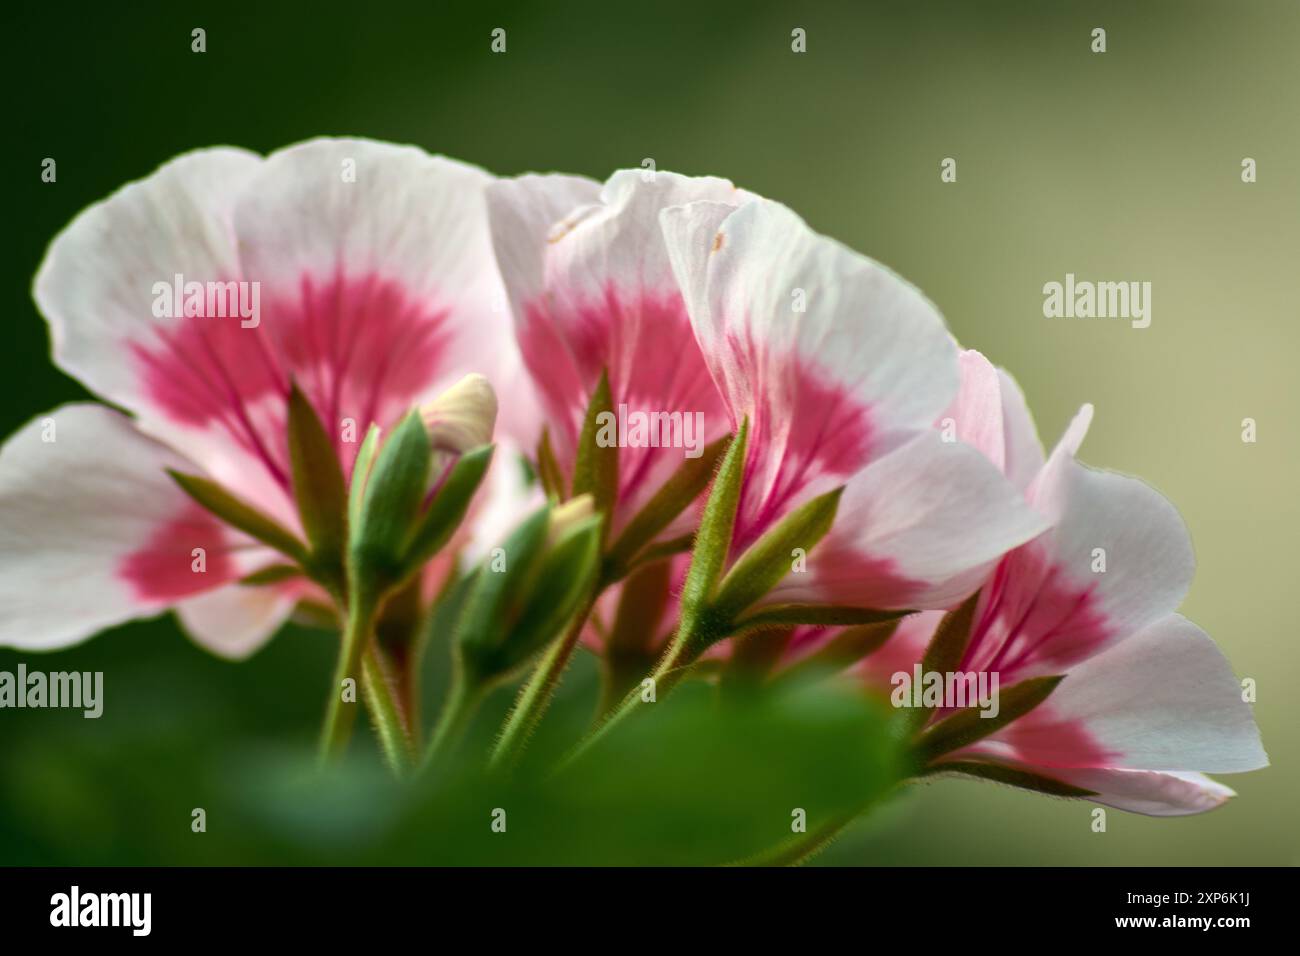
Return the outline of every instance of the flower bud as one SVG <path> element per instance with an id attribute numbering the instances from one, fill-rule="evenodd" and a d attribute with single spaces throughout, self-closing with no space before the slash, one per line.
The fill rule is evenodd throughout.
<path id="1" fill-rule="evenodd" d="M 568 501 L 553 507 L 550 511 L 546 539 L 546 549 L 551 549 L 572 529 L 584 523 L 595 513 L 593 497 L 589 494 L 582 494 Z"/>
<path id="2" fill-rule="evenodd" d="M 431 449 L 435 452 L 461 454 L 471 449 L 487 444 L 491 441 L 497 413 L 497 400 L 492 386 L 484 376 L 470 373 L 434 399 L 421 405 L 418 411 L 429 435 Z"/>

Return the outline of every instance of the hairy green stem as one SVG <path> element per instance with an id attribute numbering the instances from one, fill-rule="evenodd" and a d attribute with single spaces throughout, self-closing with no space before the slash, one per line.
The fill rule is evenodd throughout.
<path id="1" fill-rule="evenodd" d="M 361 662 L 364 698 L 388 765 L 397 777 L 405 776 L 414 761 L 414 742 L 397 702 L 392 681 L 385 666 L 376 643 L 372 640 L 367 645 Z"/>
<path id="2" fill-rule="evenodd" d="M 707 647 L 698 645 L 691 630 L 681 630 L 647 678 L 653 681 L 654 702 L 668 695 L 687 675 L 695 662 Z M 610 712 L 607 717 L 564 758 L 558 769 L 563 769 L 580 758 L 639 709 L 649 703 L 642 699 L 642 687 L 640 682 L 630 690 L 616 709 Z"/>
<path id="3" fill-rule="evenodd" d="M 865 808 L 860 808 L 834 816 L 826 823 L 810 832 L 797 835 L 773 847 L 727 865 L 739 867 L 782 867 L 803 865 L 823 850 L 841 835 L 842 831 L 861 815 Z"/>
<path id="4" fill-rule="evenodd" d="M 362 656 L 370 639 L 379 602 L 373 590 L 357 588 L 348 604 L 348 614 L 320 741 L 319 755 L 322 763 L 338 758 L 346 748 L 355 717 L 355 709 L 351 703 L 343 701 L 343 688 L 346 681 L 351 680 L 355 688 Z"/>
<path id="5" fill-rule="evenodd" d="M 449 757 L 454 751 L 466 731 L 486 692 L 486 688 L 467 679 L 458 672 L 454 677 L 432 736 L 422 761 L 422 767 L 426 768 Z"/>
<path id="6" fill-rule="evenodd" d="M 494 770 L 502 769 L 514 763 L 520 756 L 533 732 L 545 713 L 563 674 L 579 642 L 582 631 L 600 593 L 598 587 L 579 608 L 564 634 L 551 644 L 521 691 L 503 726 L 490 758 L 489 765 Z"/>

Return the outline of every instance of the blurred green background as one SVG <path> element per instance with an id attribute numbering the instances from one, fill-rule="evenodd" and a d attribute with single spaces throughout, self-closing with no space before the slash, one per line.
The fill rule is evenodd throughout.
<path id="1" fill-rule="evenodd" d="M 1091 832 L 1090 807 L 962 780 L 932 783 L 891 804 L 819 859 L 829 863 L 1295 864 L 1300 645 L 1294 632 L 1300 476 L 1297 281 L 1300 241 L 1300 5 L 1293 2 L 971 3 L 816 4 L 390 3 L 4 5 L 5 81 L 11 104 L 5 163 L 4 349 L 0 349 L 0 433 L 85 391 L 48 362 L 48 338 L 28 290 L 46 244 L 78 210 L 185 149 L 226 142 L 265 151 L 319 134 L 356 134 L 420 145 L 507 174 L 549 169 L 603 176 L 652 157 L 659 169 L 724 176 L 796 208 L 813 226 L 890 265 L 937 301 L 960 340 L 1010 369 L 1023 386 L 1048 444 L 1084 400 L 1098 406 L 1083 460 L 1144 477 L 1178 504 L 1193 534 L 1200 570 L 1183 612 L 1215 636 L 1240 674 L 1258 680 L 1257 717 L 1274 767 L 1225 779 L 1241 796 L 1208 816 L 1160 820 L 1111 812 L 1106 834 Z M 256 753 L 311 747 L 333 654 L 323 635 L 290 629 L 248 664 L 225 664 L 198 651 L 169 618 L 122 628 L 48 657 L 0 651 L 0 668 L 106 670 L 106 716 L 95 722 L 67 712 L 0 711 L 0 862 L 270 862 L 301 857 L 261 835 L 213 820 L 202 837 L 189 833 L 190 808 L 221 805 Z M 1043 319 L 1041 287 L 1070 271 L 1083 278 L 1153 282 L 1153 325 Z M 565 683 L 569 709 L 581 708 L 586 666 Z M 492 28 L 507 28 L 508 53 L 489 53 Z M 57 158 L 58 184 L 40 183 L 40 161 Z M 190 29 L 206 28 L 208 53 L 190 53 Z M 1242 157 L 1258 160 L 1258 183 L 1240 182 Z M 958 182 L 939 182 L 942 158 L 958 160 Z M 1090 52 L 1090 30 L 1107 29 L 1108 52 Z M 1258 443 L 1242 444 L 1242 418 L 1258 420 Z M 807 54 L 790 52 L 792 28 L 807 30 Z"/>

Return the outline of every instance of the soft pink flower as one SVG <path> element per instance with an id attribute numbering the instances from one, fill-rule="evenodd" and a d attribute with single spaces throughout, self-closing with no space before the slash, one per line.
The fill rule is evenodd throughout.
<path id="1" fill-rule="evenodd" d="M 1086 468 L 1074 459 L 1088 428 L 1093 410 L 1085 405 L 1045 463 L 1031 418 L 1013 381 L 976 352 L 963 354 L 963 384 L 958 401 L 940 418 L 951 418 L 961 439 L 973 443 L 1023 489 L 1029 503 L 1053 522 L 1050 531 L 1004 556 L 984 583 L 961 672 L 997 672 L 1001 689 L 1035 676 L 1067 675 L 1046 702 L 997 733 L 940 760 L 993 760 L 1097 792 L 1096 802 L 1148 814 L 1177 815 L 1213 809 L 1233 793 L 1203 774 L 1253 770 L 1268 764 L 1250 708 L 1228 663 L 1207 634 L 1174 612 L 1188 590 L 1195 566 L 1187 529 L 1172 504 L 1136 478 Z M 912 672 L 943 614 L 936 611 L 909 617 L 880 652 L 864 662 L 864 672 L 880 687 L 897 671 Z"/>
<path id="2" fill-rule="evenodd" d="M 957 351 L 937 309 L 917 290 L 875 262 L 817 234 L 787 208 L 763 199 L 739 205 L 704 201 L 666 210 L 661 217 L 670 255 L 698 341 L 733 423 L 750 420 L 750 438 L 735 544 L 738 553 L 797 505 L 839 486 L 845 487 L 833 529 L 808 556 L 807 571 L 790 575 L 765 599 L 769 603 L 830 603 L 883 608 L 943 608 L 973 590 L 1000 555 L 1040 533 L 1046 525 L 994 465 L 965 442 L 943 442 L 931 425 L 956 396 L 959 383 Z"/>
<path id="3" fill-rule="evenodd" d="M 385 426 L 471 370 L 509 381 L 519 367 L 488 235 L 484 190 L 491 177 L 481 170 L 411 148 L 358 140 L 315 140 L 263 157 L 237 148 L 204 149 L 184 155 L 82 212 L 53 242 L 35 280 L 35 297 L 50 324 L 55 363 L 129 416 L 94 404 L 74 403 L 51 412 L 55 441 L 41 418 L 11 436 L 0 455 L 0 644 L 37 649 L 68 645 L 116 623 L 175 607 L 191 635 L 216 652 L 240 657 L 256 649 L 292 610 L 302 586 L 248 588 L 234 582 L 277 559 L 268 549 L 223 525 L 192 501 L 167 477 L 166 468 L 205 474 L 292 529 L 299 527 L 289 484 L 285 408 L 291 380 L 302 390 L 335 440 L 346 473 L 371 422 Z M 258 303 L 256 316 L 168 316 L 157 296 L 179 276 L 187 283 L 244 282 L 245 304 Z M 530 439 L 528 384 L 514 381 L 503 416 L 509 429 Z"/>
<path id="4" fill-rule="evenodd" d="M 563 469 L 572 465 L 588 403 L 604 370 L 608 375 L 614 404 L 632 412 L 703 413 L 704 434 L 696 436 L 703 446 L 726 434 L 732 427 L 695 339 L 658 224 L 658 213 L 669 206 L 704 199 L 746 200 L 747 195 L 725 180 L 626 169 L 614 174 L 603 186 L 584 178 L 559 175 L 529 175 L 495 182 L 488 191 L 493 240 L 514 313 L 519 348 L 544 405 L 556 453 Z M 683 462 L 683 447 L 621 447 L 619 453 L 619 500 L 611 525 L 615 533 Z"/>

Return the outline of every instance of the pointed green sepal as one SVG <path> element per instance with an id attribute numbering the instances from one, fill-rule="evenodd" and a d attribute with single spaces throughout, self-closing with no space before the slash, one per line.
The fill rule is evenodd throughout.
<path id="1" fill-rule="evenodd" d="M 924 772 L 927 777 L 949 772 L 966 775 L 1048 795 L 1062 797 L 1084 798 L 1098 796 L 1097 792 L 1078 787 L 1050 777 L 1017 768 L 980 761 L 946 761 L 934 765 Z"/>
<path id="2" fill-rule="evenodd" d="M 566 499 L 564 477 L 552 444 L 548 427 L 544 427 L 539 441 L 536 455 L 537 477 L 548 499 L 554 503 Z"/>
<path id="3" fill-rule="evenodd" d="M 458 650 L 477 683 L 501 670 L 499 647 L 509 634 L 508 608 L 510 601 L 522 592 L 537 566 L 545 545 L 550 512 L 550 507 L 542 507 L 524 520 L 478 569 L 459 615 L 454 635 Z"/>
<path id="4" fill-rule="evenodd" d="M 1028 713 L 1045 701 L 1064 678 L 1065 674 L 1027 679 L 997 694 L 997 714 L 984 717 L 980 705 L 964 708 L 934 725 L 921 736 L 917 744 L 917 751 L 922 764 L 926 764 L 943 755 L 981 740 Z"/>
<path id="5" fill-rule="evenodd" d="M 694 633 L 696 621 L 708 604 L 725 567 L 730 548 L 742 486 L 749 424 L 745 418 L 730 444 L 714 479 L 695 538 L 691 562 L 682 593 L 683 633 Z M 716 639 L 715 635 L 706 635 L 703 639 Z"/>
<path id="6" fill-rule="evenodd" d="M 601 525 L 600 516 L 593 515 L 567 531 L 544 556 L 530 589 L 530 594 L 506 640 L 503 667 L 507 673 L 526 662 L 555 638 L 590 594 L 599 568 Z"/>
<path id="7" fill-rule="evenodd" d="M 969 642 L 979 596 L 977 591 L 958 607 L 944 615 L 929 643 L 922 659 L 922 673 L 947 673 L 959 670 Z"/>
<path id="8" fill-rule="evenodd" d="M 711 607 L 722 619 L 730 621 L 763 597 L 791 571 L 796 550 L 806 555 L 831 528 L 843 488 L 816 497 L 788 514 L 766 532 L 738 558 L 720 585 Z"/>
<path id="9" fill-rule="evenodd" d="M 617 438 L 611 441 L 601 437 L 610 424 L 608 419 L 602 420 L 604 416 L 614 417 L 613 401 L 607 373 L 603 373 L 590 399 L 580 436 L 576 457 L 572 490 L 572 497 L 590 493 L 596 511 L 607 516 L 611 514 L 617 501 L 618 487 L 618 447 Z"/>
<path id="10" fill-rule="evenodd" d="M 347 493 L 345 480 L 334 444 L 309 401 L 294 383 L 291 389 L 288 404 L 288 441 L 292 471 L 292 487 L 301 522 L 309 542 L 316 570 L 338 582 L 342 581 L 343 553 L 346 529 Z"/>
<path id="11" fill-rule="evenodd" d="M 404 558 L 405 568 L 408 574 L 421 566 L 445 544 L 460 525 L 493 458 L 494 446 L 486 445 L 462 454 L 450 468 L 418 524 Z"/>
<path id="12" fill-rule="evenodd" d="M 355 458 L 349 488 L 348 513 L 348 524 L 351 529 L 358 525 L 364 497 L 364 491 L 370 475 L 381 438 L 381 430 L 378 425 L 371 424 Z"/>
<path id="13" fill-rule="evenodd" d="M 168 469 L 168 474 L 194 501 L 229 525 L 272 547 L 304 567 L 310 562 L 307 548 L 296 536 L 273 519 L 231 494 L 215 482 L 203 477 Z"/>
<path id="14" fill-rule="evenodd" d="M 630 568 L 644 549 L 688 507 L 697 499 L 707 486 L 723 453 L 732 440 L 728 436 L 708 445 L 697 459 L 687 458 L 668 480 L 630 521 L 610 549 L 608 564 L 614 574 L 620 576 Z M 689 548 L 690 536 L 680 542 Z"/>
<path id="15" fill-rule="evenodd" d="M 295 565 L 283 564 L 276 564 L 262 568 L 239 579 L 239 584 L 252 587 L 270 585 L 300 577 L 303 573 L 302 569 Z"/>
<path id="16" fill-rule="evenodd" d="M 828 676 L 841 672 L 874 653 L 887 642 L 898 627 L 898 619 L 876 623 L 862 624 L 844 628 L 815 653 L 798 661 L 778 675 L 779 680 L 802 680 L 809 677 Z"/>
<path id="17" fill-rule="evenodd" d="M 830 627 L 838 626 L 875 625 L 893 623 L 916 612 L 912 610 L 886 610 L 836 605 L 783 604 L 764 607 L 743 616 L 734 622 L 733 633 L 739 635 L 764 630 L 778 629 L 803 625 Z"/>
<path id="18" fill-rule="evenodd" d="M 417 411 L 409 412 L 380 448 L 362 493 L 362 501 L 356 526 L 352 529 L 350 546 L 354 568 L 392 585 L 404 574 L 403 559 L 427 489 L 430 466 L 430 445 L 425 426 Z"/>

